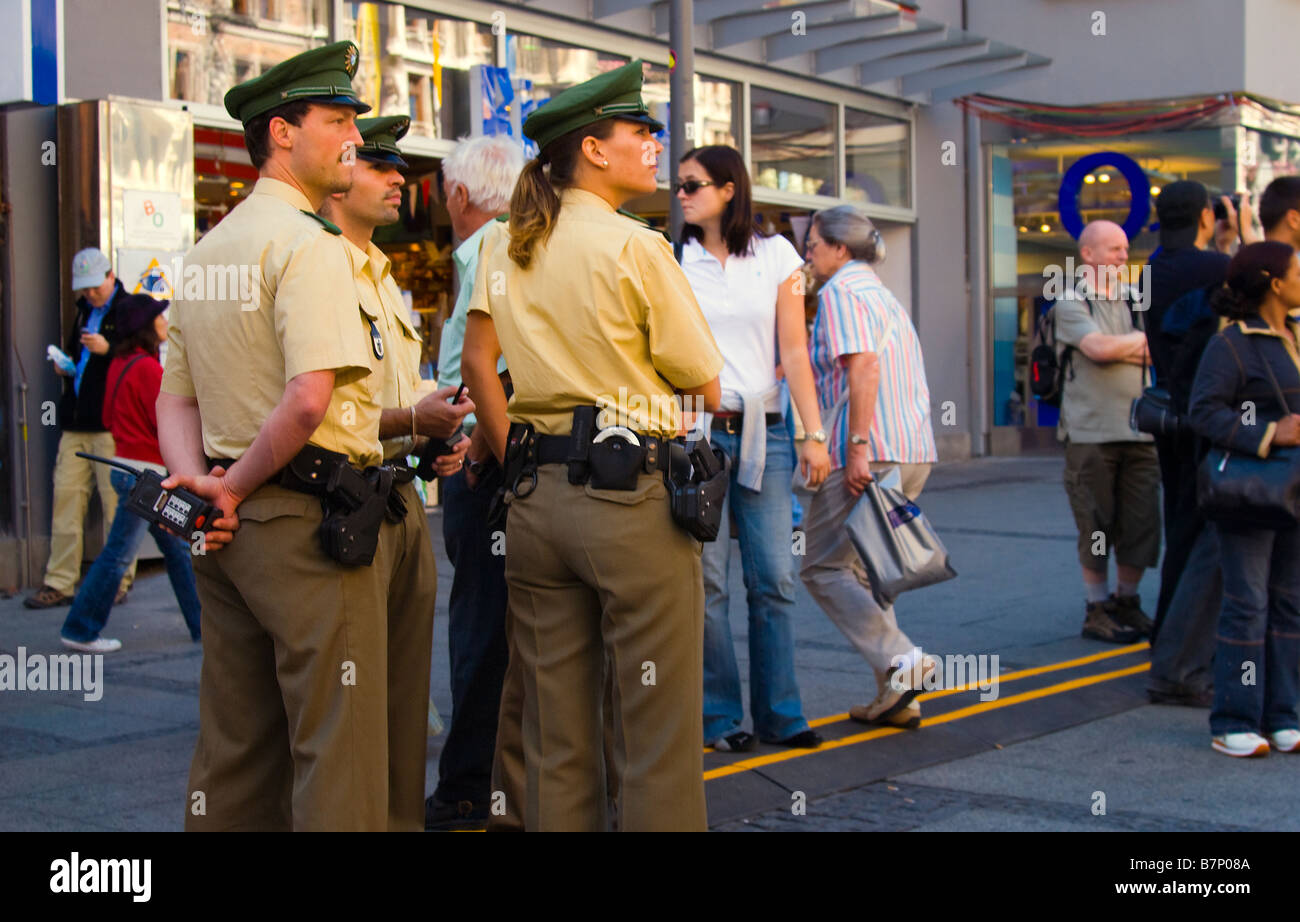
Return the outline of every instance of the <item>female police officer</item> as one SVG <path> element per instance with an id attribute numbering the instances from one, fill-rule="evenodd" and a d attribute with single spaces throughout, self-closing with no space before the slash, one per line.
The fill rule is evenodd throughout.
<path id="1" fill-rule="evenodd" d="M 523 811 L 525 828 L 597 830 L 605 827 L 605 784 L 602 749 L 602 688 L 606 660 L 612 677 L 611 770 L 620 779 L 619 826 L 626 830 L 705 828 L 701 739 L 703 598 L 699 544 L 672 519 L 656 437 L 675 437 L 682 423 L 674 392 L 701 398 L 705 409 L 716 409 L 722 360 L 686 279 L 662 236 L 616 208 L 656 189 L 657 123 L 641 99 L 642 64 L 636 61 L 561 93 L 526 119 L 522 132 L 537 143 L 541 154 L 524 168 L 511 203 L 509 233 L 490 236 L 480 258 L 461 364 L 490 443 L 499 458 L 506 456 L 506 422 L 531 425 L 538 435 L 537 463 L 511 501 L 506 533 L 506 570 L 515 672 L 522 678 L 522 732 L 527 791 Z M 601 406 L 603 423 L 619 423 L 636 435 L 616 447 L 645 462 L 628 476 L 610 476 L 597 459 L 615 457 L 607 432 L 570 439 L 575 407 Z M 514 390 L 508 407 L 494 369 L 504 351 Z M 591 465 L 564 463 L 590 450 Z M 499 747 L 512 717 L 503 710 Z"/>

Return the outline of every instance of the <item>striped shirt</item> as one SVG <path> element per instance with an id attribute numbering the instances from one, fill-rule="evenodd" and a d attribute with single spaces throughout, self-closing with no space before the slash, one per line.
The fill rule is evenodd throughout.
<path id="1" fill-rule="evenodd" d="M 908 314 L 867 263 L 851 259 L 819 291 L 819 309 L 813 325 L 810 344 L 811 361 L 823 419 L 830 425 L 828 447 L 833 470 L 845 467 L 850 426 L 848 401 L 834 421 L 828 415 L 849 386 L 849 376 L 839 357 L 864 352 L 877 353 L 880 363 L 880 383 L 869 436 L 869 460 L 908 463 L 935 462 L 937 457 L 931 423 L 930 398 L 918 337 Z"/>

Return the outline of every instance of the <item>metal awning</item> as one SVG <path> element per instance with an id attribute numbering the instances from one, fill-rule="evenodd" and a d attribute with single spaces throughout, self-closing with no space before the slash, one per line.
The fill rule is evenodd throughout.
<path id="1" fill-rule="evenodd" d="M 926 104 L 949 100 L 1023 78 L 1026 71 L 1048 65 L 1051 59 L 918 15 L 912 3 L 883 0 L 693 0 L 696 50 L 768 65 L 777 70 Z M 670 4 L 665 0 L 590 0 L 591 19 L 600 25 L 643 36 L 668 37 Z M 565 0 L 523 0 L 528 9 L 571 15 L 573 5 Z"/>

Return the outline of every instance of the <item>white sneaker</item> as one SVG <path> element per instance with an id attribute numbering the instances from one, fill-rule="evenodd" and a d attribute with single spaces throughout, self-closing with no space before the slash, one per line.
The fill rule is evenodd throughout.
<path id="1" fill-rule="evenodd" d="M 1225 734 L 1212 737 L 1212 748 L 1217 751 L 1233 757 L 1243 758 L 1268 755 L 1269 749 L 1269 742 L 1259 734 L 1252 732 L 1238 732 Z"/>
<path id="2" fill-rule="evenodd" d="M 1300 730 L 1292 729 L 1285 729 L 1270 734 L 1270 740 L 1273 748 L 1280 752 L 1289 753 L 1300 752 Z"/>
<path id="3" fill-rule="evenodd" d="M 84 653 L 99 654 L 115 652 L 121 649 L 122 645 L 120 640 L 101 637 L 88 642 L 79 642 L 61 636 L 61 641 L 64 646 Z"/>
<path id="4" fill-rule="evenodd" d="M 920 660 L 907 667 L 891 669 L 877 699 L 862 714 L 869 722 L 890 718 L 909 707 L 916 697 L 929 685 L 933 688 L 933 678 L 938 668 L 938 661 L 930 654 L 923 654 Z"/>

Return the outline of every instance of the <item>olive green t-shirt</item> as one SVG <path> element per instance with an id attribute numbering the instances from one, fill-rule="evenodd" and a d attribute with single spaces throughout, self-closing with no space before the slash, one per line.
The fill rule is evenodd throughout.
<path id="1" fill-rule="evenodd" d="M 1129 420 L 1133 400 L 1140 396 L 1146 383 L 1142 367 L 1126 362 L 1097 363 L 1087 357 L 1078 347 L 1085 336 L 1093 332 L 1108 335 L 1125 335 L 1134 331 L 1128 303 L 1123 300 L 1085 300 L 1080 296 L 1054 304 L 1057 344 L 1074 346 L 1065 377 L 1058 435 L 1076 443 L 1135 442 L 1151 442 L 1152 437 L 1131 428 Z"/>

